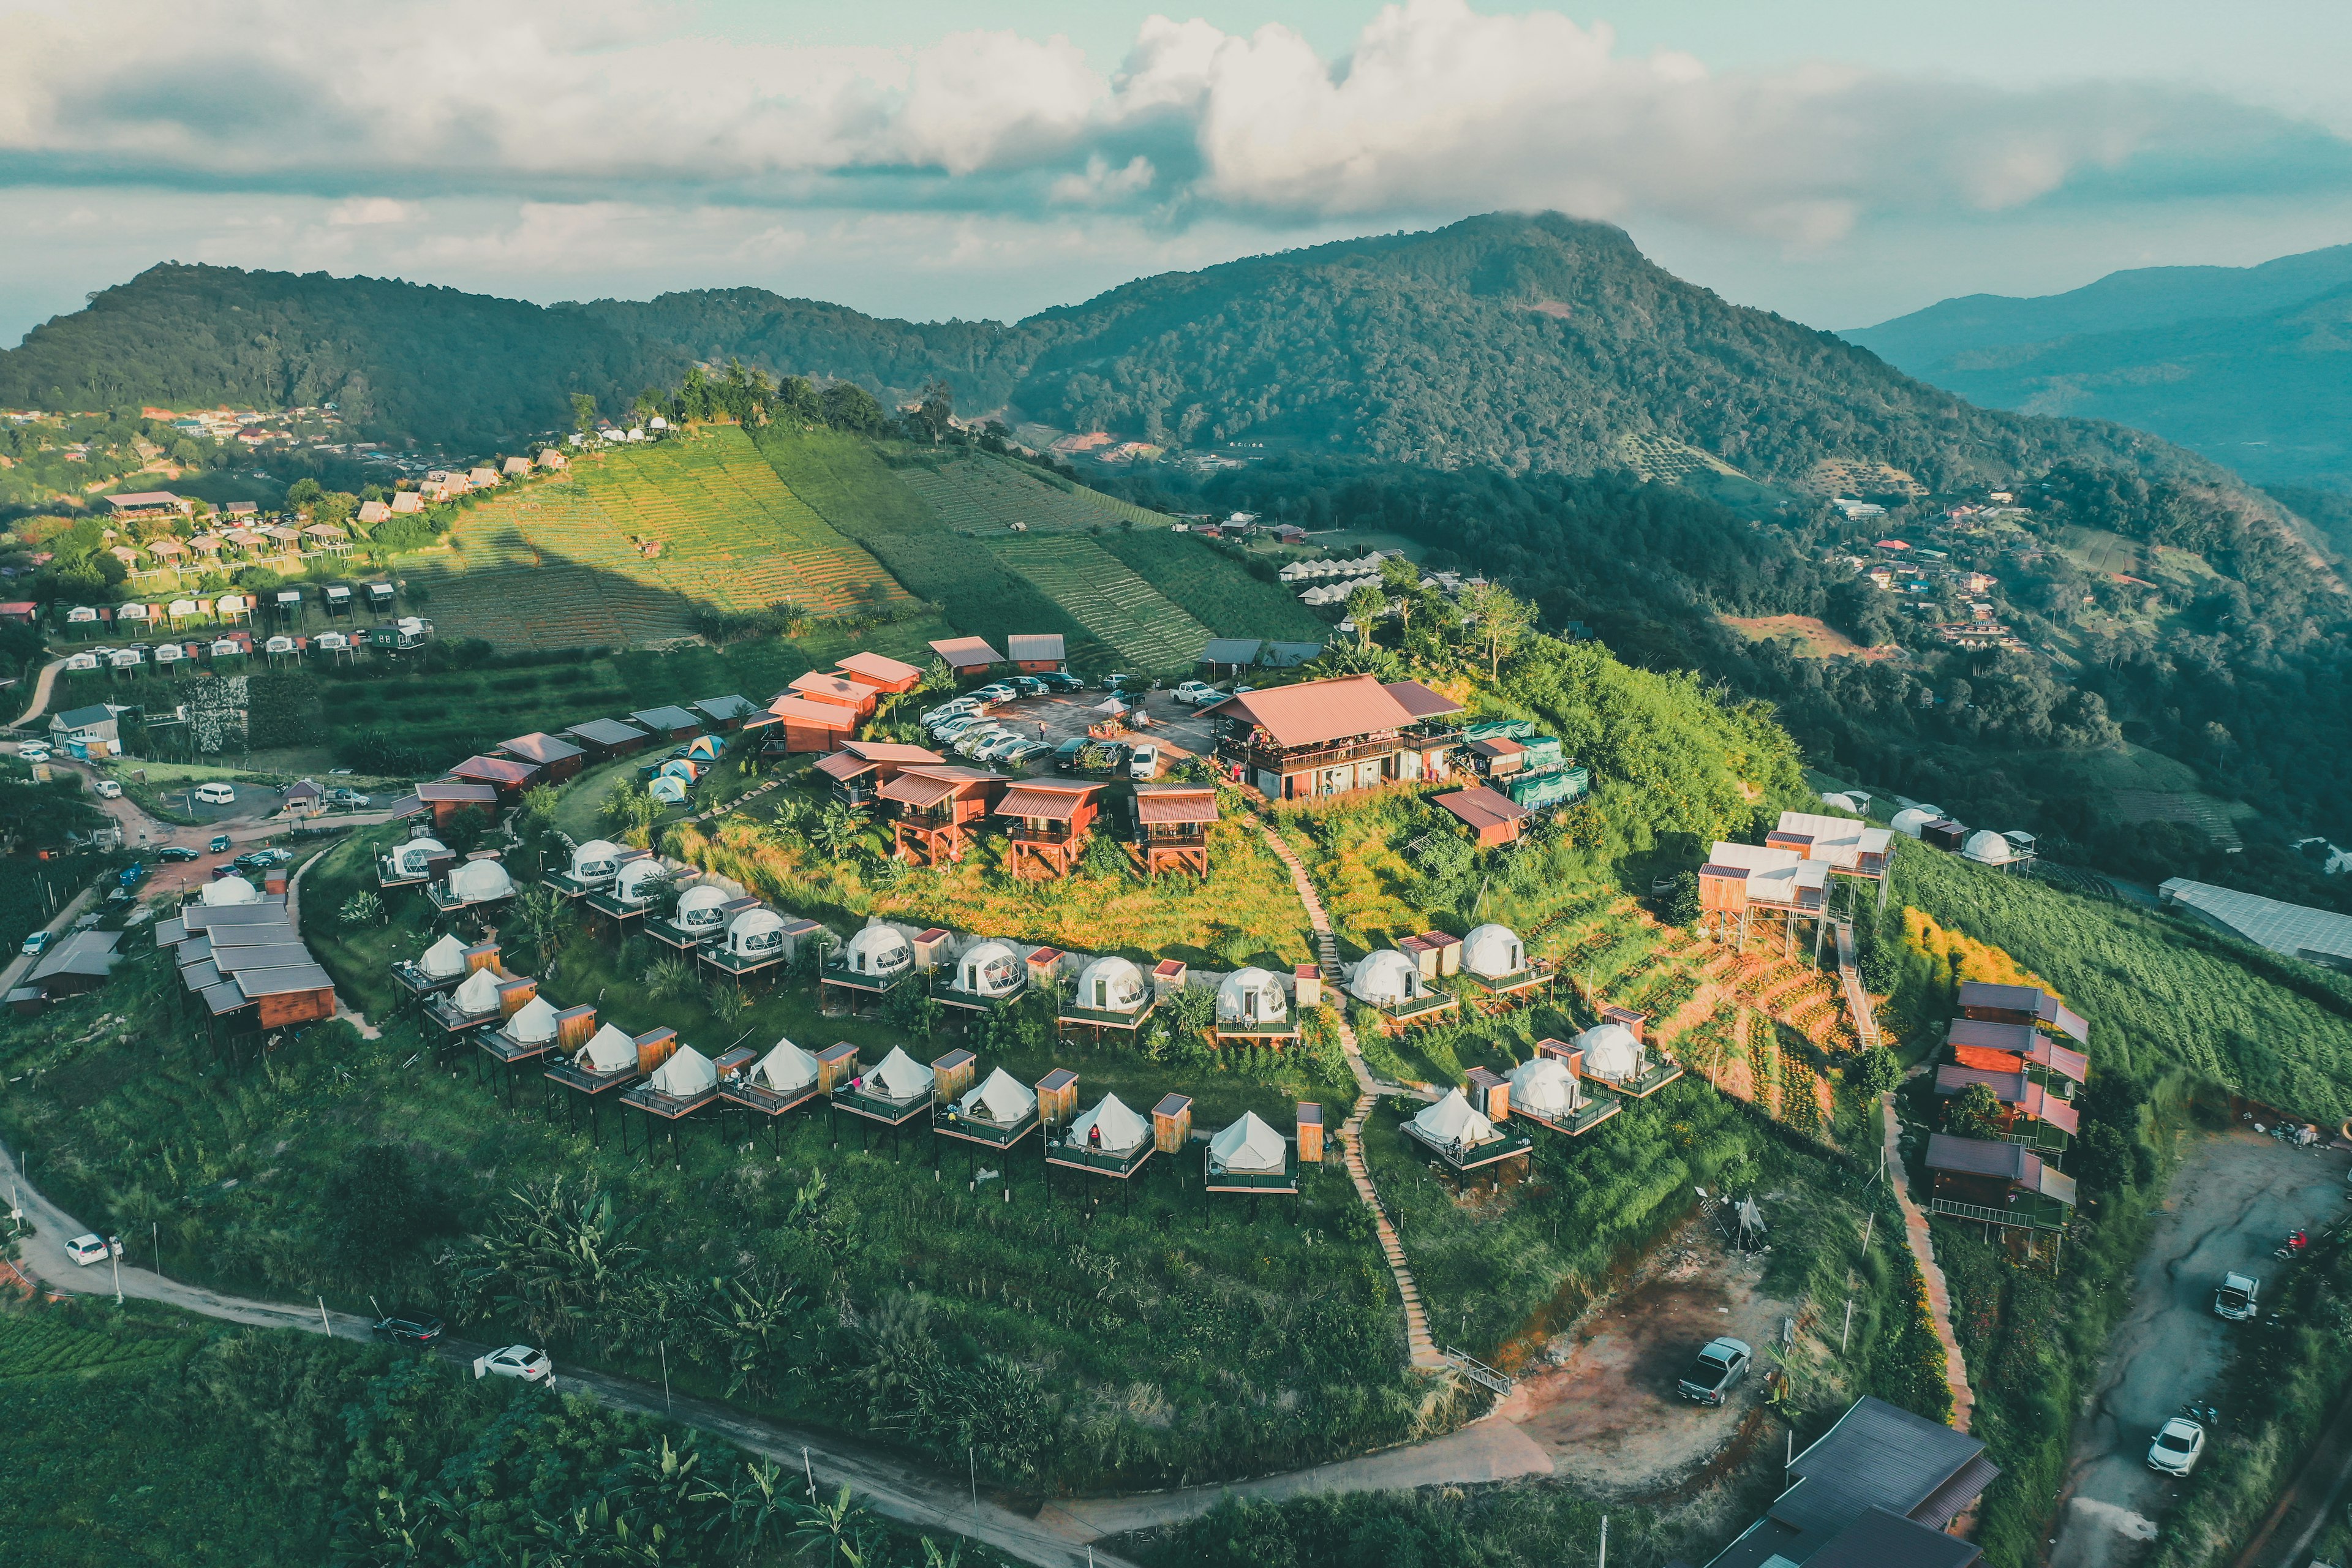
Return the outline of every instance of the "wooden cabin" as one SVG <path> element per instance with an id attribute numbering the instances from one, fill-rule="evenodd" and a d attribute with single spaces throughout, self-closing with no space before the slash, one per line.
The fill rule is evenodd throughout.
<path id="1" fill-rule="evenodd" d="M 1324 1152 L 1324 1122 L 1322 1107 L 1317 1102 L 1297 1102 L 1296 1117 L 1297 1158 L 1301 1163 L 1321 1163 Z"/>
<path id="2" fill-rule="evenodd" d="M 812 670 L 795 678 L 779 697 L 788 697 L 840 707 L 849 711 L 859 721 L 872 717 L 877 701 L 877 689 L 840 675 L 824 673 Z"/>
<path id="3" fill-rule="evenodd" d="M 2063 1150 L 2079 1131 L 2079 1112 L 2073 1104 L 2031 1079 L 2022 1071 L 2000 1071 L 1957 1064 L 1941 1066 L 1937 1071 L 1936 1087 L 1938 1096 L 1952 1100 L 1977 1084 L 1988 1089 L 2007 1112 L 2001 1130 L 2009 1136 L 2023 1138 L 2037 1150 Z"/>
<path id="4" fill-rule="evenodd" d="M 1940 1133 L 1931 1134 L 1925 1162 L 1932 1180 L 1932 1211 L 1993 1225 L 2034 1229 L 2064 1229 L 2077 1203 L 2076 1184 L 2038 1153 L 2017 1142 L 1958 1137 Z"/>
<path id="5" fill-rule="evenodd" d="M 582 747 L 544 732 L 533 732 L 500 742 L 498 750 L 501 754 L 541 769 L 545 783 L 559 784 L 578 774 L 587 755 Z"/>
<path id="6" fill-rule="evenodd" d="M 1835 871 L 1874 880 L 1883 879 L 1892 857 L 1893 831 L 1856 819 L 1793 811 L 1782 811 L 1776 827 L 1766 835 L 1766 846 L 1794 850 L 1808 860 L 1825 863 Z"/>
<path id="7" fill-rule="evenodd" d="M 980 824 L 991 815 L 1012 781 L 989 771 L 945 763 L 900 764 L 894 777 L 876 788 L 893 832 L 893 855 L 916 866 L 931 866 L 959 861 Z"/>
<path id="8" fill-rule="evenodd" d="M 1475 842 L 1482 847 L 1496 847 L 1517 840 L 1524 819 L 1532 813 L 1494 790 L 1481 785 L 1436 795 L 1431 803 L 1451 813 L 1470 830 Z"/>
<path id="9" fill-rule="evenodd" d="M 769 702 L 763 719 L 752 721 L 747 727 L 763 731 L 763 753 L 780 755 L 835 751 L 853 735 L 861 716 L 854 709 L 835 703 L 813 700 L 789 692 Z"/>
<path id="10" fill-rule="evenodd" d="M 1450 754 L 1459 743 L 1454 731 L 1434 721 L 1461 710 L 1460 705 L 1412 680 L 1384 683 L 1366 673 L 1271 688 L 1230 698 L 1202 710 L 1223 723 L 1215 754 L 1238 781 L 1247 783 L 1269 799 L 1306 798 L 1346 793 L 1397 781 L 1444 777 L 1451 770 Z"/>
<path id="11" fill-rule="evenodd" d="M 1063 671 L 1066 665 L 1065 637 L 1058 634 L 1039 634 L 1035 635 L 1009 635 L 1005 653 L 1017 670 L 1033 675 Z"/>
<path id="12" fill-rule="evenodd" d="M 502 756 L 477 755 L 467 759 L 450 768 L 447 776 L 461 782 L 487 784 L 497 790 L 500 803 L 512 804 L 528 788 L 541 781 L 543 770 L 537 764 Z"/>
<path id="13" fill-rule="evenodd" d="M 618 720 L 600 719 L 568 727 L 562 734 L 581 746 L 592 761 L 600 762 L 631 754 L 643 749 L 651 742 L 652 735 L 648 731 Z"/>
<path id="14" fill-rule="evenodd" d="M 629 713 L 628 721 L 658 740 L 673 742 L 687 741 L 702 732 L 701 721 L 694 712 L 681 706 L 671 704 Z"/>
<path id="15" fill-rule="evenodd" d="M 1005 660 L 985 639 L 974 637 L 930 641 L 929 646 L 958 679 L 987 672 Z"/>
<path id="16" fill-rule="evenodd" d="M 1214 785 L 1138 784 L 1135 795 L 1137 842 L 1143 854 L 1148 876 L 1171 870 L 1208 875 L 1207 833 L 1221 816 Z"/>
<path id="17" fill-rule="evenodd" d="M 446 827 L 454 818 L 469 810 L 495 815 L 499 805 L 500 794 L 496 785 L 448 777 L 418 784 L 413 794 L 419 805 L 415 815 L 429 813 L 436 829 Z"/>
<path id="18" fill-rule="evenodd" d="M 886 695 L 904 694 L 920 682 L 924 671 L 917 667 L 871 651 L 858 651 L 838 661 L 836 668 L 846 679 L 866 685 Z"/>
<path id="19" fill-rule="evenodd" d="M 2017 1025 L 2039 1025 L 2053 1029 L 2081 1044 L 2087 1043 L 2088 1023 L 2047 991 L 2036 986 L 2003 984 L 1972 981 L 1962 983 L 1958 989 L 1958 1008 L 1964 1017 L 1973 1020 Z"/>
<path id="20" fill-rule="evenodd" d="M 2087 1080 L 2088 1056 L 2062 1046 L 2032 1026 L 1958 1019 L 1948 1025 L 1947 1044 L 1953 1060 L 1959 1065 L 1996 1071 L 2021 1071 L 2063 1098 L 2073 1099 L 2075 1089 Z"/>
<path id="21" fill-rule="evenodd" d="M 1528 748 L 1517 740 L 1506 735 L 1494 735 L 1466 742 L 1462 753 L 1472 769 L 1482 776 L 1492 779 L 1507 778 L 1521 771 L 1526 763 Z"/>
<path id="22" fill-rule="evenodd" d="M 1717 841 L 1697 874 L 1702 928 L 1744 947 L 1757 916 L 1781 921 L 1785 947 L 1792 942 L 1795 921 L 1807 918 L 1815 921 L 1817 945 L 1826 912 L 1826 864 L 1808 861 L 1794 849 Z"/>
<path id="23" fill-rule="evenodd" d="M 1066 1068 L 1055 1068 L 1039 1079 L 1035 1086 L 1040 1119 L 1048 1131 L 1056 1134 L 1075 1117 L 1078 1078 L 1075 1072 Z"/>
<path id="24" fill-rule="evenodd" d="M 1099 810 L 1099 795 L 1105 786 L 1098 783 L 1034 779 L 1022 781 L 1004 793 L 993 814 L 1011 820 L 1004 868 L 1013 876 L 1044 879 L 1066 878 L 1075 868 Z"/>
<path id="25" fill-rule="evenodd" d="M 732 733 L 742 729 L 746 721 L 762 711 L 758 705 L 737 693 L 697 700 L 691 705 L 693 711 L 701 716 L 709 731 L 716 733 Z"/>
<path id="26" fill-rule="evenodd" d="M 830 781 L 834 799 L 856 810 L 876 805 L 877 790 L 908 767 L 950 765 L 943 755 L 922 746 L 884 742 L 846 741 L 840 749 L 820 759 L 814 765 L 815 772 Z"/>

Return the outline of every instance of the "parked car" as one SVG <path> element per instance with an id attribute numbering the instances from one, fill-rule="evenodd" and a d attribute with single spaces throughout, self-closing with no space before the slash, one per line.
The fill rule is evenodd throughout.
<path id="1" fill-rule="evenodd" d="M 245 869 L 267 869 L 289 864 L 294 858 L 289 851 L 278 848 L 260 848 L 239 855 L 232 864 Z"/>
<path id="2" fill-rule="evenodd" d="M 1021 695 L 1018 689 L 1008 682 L 996 682 L 974 689 L 970 695 L 975 700 L 985 703 L 995 703 L 1014 700 Z"/>
<path id="3" fill-rule="evenodd" d="M 20 947 L 21 953 L 27 956 L 37 956 L 46 951 L 53 939 L 52 933 L 46 931 L 36 931 L 26 938 Z"/>
<path id="4" fill-rule="evenodd" d="M 372 805 L 372 796 L 345 787 L 338 787 L 328 790 L 326 797 L 328 804 L 355 809 L 363 809 Z"/>
<path id="5" fill-rule="evenodd" d="M 2254 1318 L 2258 1311 L 2259 1279 L 2251 1276 L 2232 1271 L 2226 1273 L 2215 1297 L 2214 1309 L 2218 1315 L 2231 1321 L 2244 1321 Z"/>
<path id="6" fill-rule="evenodd" d="M 1066 694 L 1085 689 L 1084 682 L 1067 672 L 1059 670 L 1044 672 L 1030 678 L 1035 680 L 1049 691 Z"/>
<path id="7" fill-rule="evenodd" d="M 1195 679 L 1183 682 L 1175 689 L 1172 695 L 1174 700 L 1182 704 L 1196 706 L 1206 706 L 1224 700 L 1226 694 L 1209 683 Z"/>
<path id="8" fill-rule="evenodd" d="M 95 793 L 100 799 L 113 799 L 121 797 L 122 792 L 121 783 L 111 779 L 104 779 L 97 782 L 94 786 Z"/>
<path id="9" fill-rule="evenodd" d="M 958 738 L 953 748 L 959 754 L 974 758 L 982 748 L 1001 740 L 1017 739 L 1015 732 L 1001 725 L 991 724 L 966 732 Z"/>
<path id="10" fill-rule="evenodd" d="M 1744 1341 L 1722 1335 L 1708 1342 L 1699 1352 L 1678 1383 L 1676 1391 L 1682 1397 L 1703 1405 L 1720 1405 L 1725 1403 L 1729 1391 L 1752 1366 L 1752 1350 Z"/>
<path id="11" fill-rule="evenodd" d="M 971 753 L 974 761 L 992 765 L 1005 760 L 1013 752 L 1022 749 L 1040 745 L 1039 742 L 1008 731 L 1003 735 L 992 739 Z"/>
<path id="12" fill-rule="evenodd" d="M 145 868 L 142 862 L 134 861 L 121 871 L 118 876 L 118 887 L 121 889 L 129 889 L 136 887 L 145 874 Z"/>
<path id="13" fill-rule="evenodd" d="M 200 858 L 200 852 L 194 849 L 179 846 L 165 846 L 155 850 L 155 856 L 159 862 L 173 863 L 189 862 Z"/>
<path id="14" fill-rule="evenodd" d="M 1054 748 L 1053 760 L 1056 771 L 1066 773 L 1076 771 L 1078 758 L 1089 742 L 1085 737 L 1068 739 Z"/>
<path id="15" fill-rule="evenodd" d="M 2150 1468 L 2176 1477 L 2186 1477 L 2192 1472 L 2200 1458 L 2206 1440 L 2205 1428 L 2198 1423 L 2182 1416 L 2168 1418 L 2152 1441 L 2146 1459 Z"/>
<path id="16" fill-rule="evenodd" d="M 212 781 L 198 786 L 194 792 L 194 799 L 203 804 L 223 805 L 235 804 L 236 798 L 235 787 L 226 782 Z"/>
<path id="17" fill-rule="evenodd" d="M 940 723 L 953 718 L 978 712 L 982 704 L 969 698 L 958 698 L 924 710 L 919 717 L 919 721 L 928 727 Z"/>
<path id="18" fill-rule="evenodd" d="M 400 1308 L 371 1326 L 374 1337 L 396 1342 L 429 1345 L 442 1336 L 446 1326 L 440 1318 L 420 1309 Z"/>
<path id="19" fill-rule="evenodd" d="M 1021 697 L 1034 697 L 1045 695 L 1049 689 L 1042 679 L 1027 675 L 1011 677 L 1004 684 L 1013 687 Z"/>
<path id="20" fill-rule="evenodd" d="M 1129 776 L 1135 781 L 1149 781 L 1156 777 L 1160 759 L 1160 748 L 1155 744 L 1144 744 L 1134 748 L 1129 753 L 1127 763 Z"/>
<path id="21" fill-rule="evenodd" d="M 120 1240 L 113 1241 L 92 1233 L 80 1236 L 67 1242 L 65 1247 L 68 1258 L 79 1267 L 87 1267 L 121 1255 Z"/>
<path id="22" fill-rule="evenodd" d="M 476 1359 L 473 1364 L 475 1376 L 496 1375 L 519 1377 L 528 1382 L 541 1382 L 552 1376 L 552 1363 L 543 1351 L 517 1343 Z"/>
<path id="23" fill-rule="evenodd" d="M 215 853 L 225 852 L 232 848 L 232 841 L 230 836 L 224 834 L 217 834 L 211 838 L 208 845 L 208 850 Z"/>
<path id="24" fill-rule="evenodd" d="M 20 748 L 18 754 L 20 760 L 29 763 L 37 763 L 48 762 L 52 754 L 45 745 L 28 744 Z"/>
<path id="25" fill-rule="evenodd" d="M 979 715 L 966 715 L 951 719 L 931 727 L 930 733 L 936 742 L 951 742 L 974 731 L 991 725 L 993 721 Z"/>
<path id="26" fill-rule="evenodd" d="M 996 760 L 999 763 L 1006 765 L 1024 765 L 1033 761 L 1054 752 L 1057 749 L 1049 742 L 1033 739 L 1022 741 Z"/>
<path id="27" fill-rule="evenodd" d="M 1099 684 L 1099 689 L 1108 692 L 1118 691 L 1125 686 L 1140 686 L 1146 683 L 1143 678 L 1129 674 L 1114 672 L 1104 676 Z"/>

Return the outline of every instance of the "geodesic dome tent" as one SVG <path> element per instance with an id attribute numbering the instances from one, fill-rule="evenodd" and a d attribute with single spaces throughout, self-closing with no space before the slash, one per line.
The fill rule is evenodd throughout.
<path id="1" fill-rule="evenodd" d="M 395 847 L 391 857 L 398 874 L 406 877 L 422 876 L 433 859 L 448 856 L 451 851 L 437 840 L 428 836 L 410 839 Z"/>
<path id="2" fill-rule="evenodd" d="M 675 1098 L 687 1099 L 708 1092 L 716 1088 L 718 1081 L 716 1069 L 709 1058 L 690 1046 L 681 1046 L 651 1076 L 650 1084 L 656 1091 Z"/>
<path id="3" fill-rule="evenodd" d="M 935 1081 L 934 1070 L 908 1056 L 902 1048 L 894 1047 L 881 1062 L 863 1075 L 866 1087 L 892 1100 L 907 1101 L 929 1093 Z"/>
<path id="4" fill-rule="evenodd" d="M 913 950 L 906 936 L 893 926 L 877 924 L 861 929 L 849 939 L 844 949 L 845 964 L 850 973 L 880 976 L 895 974 L 912 968 Z"/>
<path id="5" fill-rule="evenodd" d="M 1578 1035 L 1573 1045 L 1583 1052 L 1583 1068 L 1587 1075 L 1611 1081 L 1624 1081 L 1639 1077 L 1643 1070 L 1644 1053 L 1640 1041 L 1622 1024 L 1612 1022 L 1599 1025 Z"/>
<path id="6" fill-rule="evenodd" d="M 1064 1141 L 1073 1146 L 1093 1149 L 1117 1156 L 1124 1156 L 1140 1147 L 1151 1135 L 1150 1124 L 1112 1094 L 1107 1094 L 1093 1107 L 1079 1115 L 1071 1124 Z M 1100 1135 L 1097 1142 L 1092 1135 L 1098 1131 Z"/>
<path id="7" fill-rule="evenodd" d="M 1016 1125 L 1036 1110 L 1037 1100 L 1035 1093 L 1003 1068 L 997 1067 L 983 1082 L 965 1093 L 956 1104 L 960 1115 L 1005 1126 Z"/>
<path id="8" fill-rule="evenodd" d="M 1489 923 L 1475 927 L 1465 937 L 1460 966 L 1471 973 L 1486 979 L 1502 979 L 1520 973 L 1528 967 L 1525 950 L 1516 932 L 1500 924 Z"/>
<path id="9" fill-rule="evenodd" d="M 623 904 L 634 906 L 651 902 L 667 879 L 667 872 L 658 860 L 649 857 L 623 863 L 615 875 L 612 890 L 614 898 Z"/>
<path id="10" fill-rule="evenodd" d="M 1457 1088 L 1413 1116 L 1412 1124 L 1425 1140 L 1437 1146 L 1467 1149 L 1502 1137 L 1490 1121 L 1470 1105 Z"/>
<path id="11" fill-rule="evenodd" d="M 1859 816 L 1864 814 L 1860 805 L 1849 795 L 1838 792 L 1822 794 L 1819 798 L 1823 805 L 1832 809 L 1848 812 Z"/>
<path id="12" fill-rule="evenodd" d="M 799 1047 L 786 1037 L 781 1038 L 752 1069 L 753 1076 L 762 1086 L 779 1093 L 792 1093 L 816 1082 L 819 1075 L 818 1065 L 814 1058 Z"/>
<path id="13" fill-rule="evenodd" d="M 499 861 L 489 859 L 467 861 L 451 870 L 447 881 L 448 893 L 452 900 L 462 904 L 482 903 L 509 897 L 515 892 L 511 878 Z"/>
<path id="14" fill-rule="evenodd" d="M 1142 1007 L 1150 993 L 1142 973 L 1132 962 L 1113 954 L 1096 959 L 1080 971 L 1075 998 L 1078 1006 L 1098 1012 L 1132 1013 Z"/>
<path id="15" fill-rule="evenodd" d="M 592 1072 L 606 1074 L 633 1069 L 638 1061 L 638 1052 L 634 1037 L 614 1025 L 607 1023 L 602 1026 L 575 1058 L 577 1063 Z"/>
<path id="16" fill-rule="evenodd" d="M 445 933 L 426 949 L 417 961 L 416 967 L 427 978 L 436 981 L 455 979 L 465 972 L 467 946 L 454 935 Z"/>
<path id="17" fill-rule="evenodd" d="M 2016 849 L 2003 835 L 1990 830 L 1979 830 L 1967 837 L 1961 851 L 1965 858 L 1981 864 L 1996 866 L 2006 865 L 2018 858 Z"/>
<path id="18" fill-rule="evenodd" d="M 557 1032 L 557 1014 L 553 1006 L 541 997 L 534 996 L 520 1008 L 503 1027 L 507 1037 L 519 1044 L 534 1045 L 553 1041 Z"/>
<path id="19" fill-rule="evenodd" d="M 1249 966 L 1228 974 L 1219 984 L 1215 1005 L 1215 1021 L 1222 1026 L 1282 1021 L 1287 1011 L 1287 999 L 1279 978 L 1262 967 Z"/>
<path id="20" fill-rule="evenodd" d="M 576 847 L 572 851 L 570 874 L 573 879 L 584 883 L 597 883 L 612 879 L 616 873 L 622 847 L 607 840 L 593 839 Z"/>
<path id="21" fill-rule="evenodd" d="M 1509 1075 L 1509 1101 L 1513 1109 L 1538 1117 L 1556 1118 L 1578 1109 L 1582 1098 L 1574 1075 L 1557 1058 L 1539 1057 L 1516 1067 Z"/>
<path id="22" fill-rule="evenodd" d="M 1349 991 L 1355 998 L 1375 1005 L 1393 1005 L 1426 994 L 1421 973 L 1412 959 L 1396 950 L 1385 950 L 1367 955 L 1358 965 L 1349 983 Z"/>
<path id="23" fill-rule="evenodd" d="M 205 886 L 200 894 L 200 903 L 205 907 L 225 907 L 251 904 L 258 900 L 259 894 L 251 883 L 242 877 L 233 875 L 216 879 Z"/>
<path id="24" fill-rule="evenodd" d="M 991 941 L 973 945 L 956 961 L 955 989 L 975 996 L 991 999 L 1003 998 L 1018 992 L 1025 982 L 1023 963 L 1013 948 L 1004 942 Z"/>
<path id="25" fill-rule="evenodd" d="M 707 931 L 719 928 L 725 920 L 724 907 L 729 901 L 729 896 L 718 887 L 706 884 L 688 889 L 679 899 L 675 914 L 675 923 L 683 930 Z"/>
<path id="26" fill-rule="evenodd" d="M 1209 1150 L 1213 1163 L 1226 1172 L 1256 1174 L 1283 1173 L 1287 1164 L 1287 1147 L 1281 1134 L 1251 1111 L 1245 1111 L 1243 1118 L 1220 1131 L 1210 1140 Z"/>
<path id="27" fill-rule="evenodd" d="M 746 910 L 736 917 L 728 929 L 725 940 L 726 951 L 738 956 L 759 957 L 780 951 L 784 942 L 784 921 L 773 910 L 762 907 Z"/>
<path id="28" fill-rule="evenodd" d="M 1892 830 L 1916 839 L 1920 837 L 1922 829 L 1929 824 L 1942 819 L 1943 814 L 1940 807 L 1929 805 L 1907 807 L 1896 813 L 1890 822 Z"/>

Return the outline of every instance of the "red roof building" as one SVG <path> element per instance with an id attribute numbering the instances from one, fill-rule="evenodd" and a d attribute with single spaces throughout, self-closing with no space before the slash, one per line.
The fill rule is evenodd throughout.
<path id="1" fill-rule="evenodd" d="M 533 732 L 501 742 L 498 750 L 506 755 L 540 767 L 544 771 L 546 783 L 561 783 L 577 774 L 585 762 L 585 752 L 582 747 L 543 732 Z"/>
<path id="2" fill-rule="evenodd" d="M 772 754 L 836 751 L 850 737 L 859 719 L 856 710 L 835 703 L 812 700 L 793 694 L 777 696 L 768 706 L 764 719 L 751 721 L 746 728 L 764 728 L 768 732 L 763 750 Z"/>
<path id="3" fill-rule="evenodd" d="M 889 815 L 893 834 L 893 854 L 919 867 L 959 861 L 979 823 L 986 817 L 1011 781 L 994 773 L 959 765 L 941 763 L 906 765 L 874 792 Z"/>
<path id="4" fill-rule="evenodd" d="M 872 716 L 877 699 L 877 689 L 842 676 L 809 671 L 792 680 L 788 692 L 779 696 L 794 695 L 806 700 L 828 703 L 848 709 L 860 720 Z"/>
<path id="5" fill-rule="evenodd" d="M 929 645 L 957 676 L 983 671 L 1003 661 L 1003 657 L 982 638 L 974 637 L 931 641 Z"/>
<path id="6" fill-rule="evenodd" d="M 1434 796 L 1432 803 L 1456 816 L 1472 830 L 1477 843 L 1483 847 L 1496 847 L 1517 840 L 1522 820 L 1531 813 L 1497 792 L 1482 785 Z"/>
<path id="7" fill-rule="evenodd" d="M 995 815 L 1012 819 L 1004 868 L 1013 876 L 1042 879 L 1066 878 L 1074 869 L 1099 809 L 1098 795 L 1105 784 L 1034 779 L 1023 781 L 1008 791 L 996 807 Z"/>
<path id="8" fill-rule="evenodd" d="M 945 764 L 944 756 L 922 747 L 894 742 L 850 741 L 815 763 L 815 771 L 831 781 L 835 798 L 856 809 L 875 804 L 877 787 L 894 779 L 905 767 Z"/>
<path id="9" fill-rule="evenodd" d="M 1221 816 L 1214 786 L 1137 784 L 1135 799 L 1139 845 L 1145 855 L 1147 874 L 1155 876 L 1165 870 L 1183 870 L 1204 876 L 1208 873 L 1207 834 Z"/>
<path id="10" fill-rule="evenodd" d="M 1456 738 L 1431 721 L 1461 711 L 1460 704 L 1413 681 L 1383 683 L 1368 673 L 1276 687 L 1230 698 L 1203 710 L 1226 723 L 1215 754 L 1235 775 L 1271 799 L 1309 798 L 1374 787 L 1387 783 L 1446 776 Z"/>
<path id="11" fill-rule="evenodd" d="M 465 760 L 449 770 L 449 776 L 461 781 L 488 784 L 497 790 L 501 799 L 512 799 L 541 778 L 542 770 L 539 765 L 518 761 L 509 757 L 478 755 Z"/>
<path id="12" fill-rule="evenodd" d="M 870 651 L 859 651 L 838 661 L 837 668 L 845 677 L 889 694 L 902 693 L 910 689 L 920 681 L 923 672 L 917 667 Z"/>

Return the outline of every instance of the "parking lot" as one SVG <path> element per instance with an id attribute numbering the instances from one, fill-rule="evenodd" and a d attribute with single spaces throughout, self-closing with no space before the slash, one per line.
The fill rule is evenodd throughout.
<path id="1" fill-rule="evenodd" d="M 1089 727 L 1105 717 L 1096 710 L 1113 698 L 1111 692 L 1087 691 L 1025 698 L 992 708 L 991 717 L 1018 732 L 1035 735 L 1053 745 L 1087 737 Z M 1155 743 L 1162 752 L 1161 773 L 1190 757 L 1208 753 L 1213 745 L 1213 724 L 1192 707 L 1177 702 L 1168 690 L 1131 694 L 1140 700 L 1148 725 L 1118 738 L 1131 744 Z M 1039 758 L 1031 763 L 1032 772 L 1050 768 L 1050 759 Z"/>

